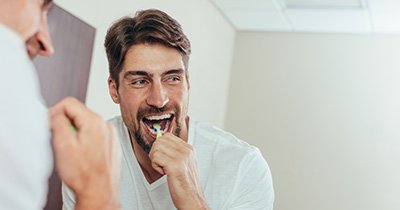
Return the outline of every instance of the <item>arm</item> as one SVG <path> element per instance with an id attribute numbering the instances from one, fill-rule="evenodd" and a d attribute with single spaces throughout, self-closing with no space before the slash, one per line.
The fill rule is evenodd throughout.
<path id="1" fill-rule="evenodd" d="M 204 210 L 209 209 L 206 201 L 203 195 L 198 178 L 197 166 L 194 151 L 191 145 L 190 145 L 181 139 L 169 133 L 168 133 L 158 138 L 157 141 L 155 141 L 149 154 L 150 160 L 151 158 L 153 168 L 160 173 L 166 175 L 171 197 L 176 208 L 180 210 Z"/>
<path id="2" fill-rule="evenodd" d="M 96 114 L 87 109 L 84 105 L 75 99 L 71 98 L 67 98 L 50 109 L 53 138 L 53 146 L 55 153 L 55 160 L 57 169 L 61 179 L 73 191 L 76 196 L 76 201 L 75 209 L 115 210 L 119 209 L 118 187 L 120 175 L 121 153 L 112 125 L 105 122 Z M 71 122 L 77 127 L 77 134 L 71 128 Z"/>

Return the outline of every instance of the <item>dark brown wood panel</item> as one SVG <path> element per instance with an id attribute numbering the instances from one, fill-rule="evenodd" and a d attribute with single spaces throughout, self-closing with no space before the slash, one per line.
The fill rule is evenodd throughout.
<path id="1" fill-rule="evenodd" d="M 85 101 L 93 48 L 95 33 L 95 29 L 58 6 L 54 5 L 48 13 L 49 28 L 55 50 L 54 55 L 49 58 L 39 56 L 34 62 L 38 73 L 41 86 L 41 92 L 48 106 L 52 106 L 66 96 L 73 96 L 84 102 Z"/>

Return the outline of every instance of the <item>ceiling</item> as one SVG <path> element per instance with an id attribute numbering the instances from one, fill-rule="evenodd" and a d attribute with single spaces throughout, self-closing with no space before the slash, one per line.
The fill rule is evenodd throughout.
<path id="1" fill-rule="evenodd" d="M 400 33 L 400 0 L 211 0 L 214 4 L 237 30 L 242 31 L 275 31 L 298 32 L 316 32 L 339 33 Z"/>

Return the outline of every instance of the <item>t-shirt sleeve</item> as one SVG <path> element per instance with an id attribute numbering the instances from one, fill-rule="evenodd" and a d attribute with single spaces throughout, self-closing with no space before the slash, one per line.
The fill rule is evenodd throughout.
<path id="1" fill-rule="evenodd" d="M 236 184 L 231 202 L 228 209 L 231 210 L 273 210 L 274 193 L 271 173 L 267 163 L 260 152 L 256 147 L 254 150 L 253 150 L 245 156 L 240 164 L 239 175 Z"/>
<path id="2" fill-rule="evenodd" d="M 61 210 L 74 210 L 74 207 L 76 202 L 74 194 L 71 189 L 69 189 L 63 182 L 62 187 L 62 191 L 63 209 Z"/>

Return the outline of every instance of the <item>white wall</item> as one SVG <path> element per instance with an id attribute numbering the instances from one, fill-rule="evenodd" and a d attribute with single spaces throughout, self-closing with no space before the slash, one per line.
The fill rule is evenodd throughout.
<path id="1" fill-rule="evenodd" d="M 225 127 L 247 141 L 260 147 L 272 170 L 276 192 L 276 210 L 400 210 L 400 36 L 391 35 L 352 35 L 281 33 L 243 33 L 236 34 L 231 85 Z"/>
<path id="2" fill-rule="evenodd" d="M 184 31 L 188 36 L 191 41 L 192 47 L 192 54 L 190 62 L 191 94 L 190 107 L 189 114 L 198 119 L 213 122 L 219 126 L 223 126 L 225 115 L 231 63 L 232 54 L 234 42 L 235 31 L 213 6 L 209 1 L 203 0 L 124 0 L 86 0 L 82 1 L 60 0 L 55 0 L 55 2 L 65 9 L 93 26 L 97 29 L 96 37 L 87 97 L 87 105 L 107 119 L 119 114 L 119 107 L 113 103 L 108 94 L 107 80 L 108 74 L 108 65 L 103 45 L 105 34 L 111 23 L 124 16 L 129 15 L 133 15 L 137 10 L 151 8 L 157 8 L 165 11 L 181 23 Z"/>

